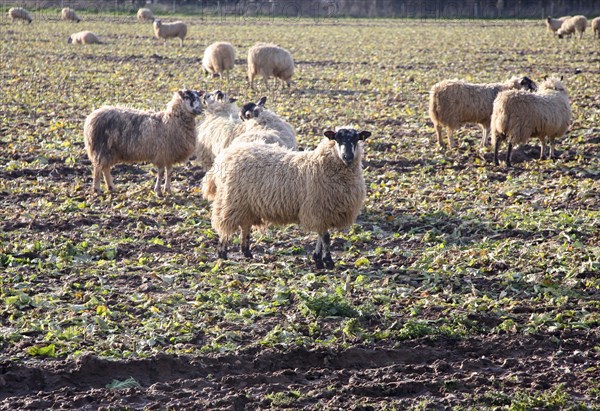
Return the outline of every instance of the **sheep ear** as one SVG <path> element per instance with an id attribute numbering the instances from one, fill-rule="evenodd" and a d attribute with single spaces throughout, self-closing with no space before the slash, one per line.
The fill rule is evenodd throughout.
<path id="1" fill-rule="evenodd" d="M 548 76 L 546 74 L 543 78 L 544 81 L 547 80 Z"/>
<path id="2" fill-rule="evenodd" d="M 563 81 L 564 77 L 562 74 L 560 77 L 560 81 Z"/>
<path id="3" fill-rule="evenodd" d="M 263 96 L 257 103 L 258 107 L 259 106 L 265 107 L 264 106 L 267 100 L 267 97 L 265 96 Z"/>
<path id="4" fill-rule="evenodd" d="M 229 98 L 229 103 L 233 103 L 237 101 L 237 99 L 233 98 Z"/>
<path id="5" fill-rule="evenodd" d="M 185 90 L 178 90 L 178 95 L 182 98 L 186 97 L 185 96 Z"/>
<path id="6" fill-rule="evenodd" d="M 359 138 L 360 140 L 364 140 L 369 137 L 371 136 L 371 132 L 367 131 L 361 131 L 359 134 Z"/>
<path id="7" fill-rule="evenodd" d="M 324 132 L 324 135 L 330 139 L 331 140 L 335 140 L 336 132 L 331 130 L 328 130 Z"/>

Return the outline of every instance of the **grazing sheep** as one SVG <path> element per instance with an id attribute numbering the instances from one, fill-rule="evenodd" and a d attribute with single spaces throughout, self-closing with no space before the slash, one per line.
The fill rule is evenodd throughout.
<path id="1" fill-rule="evenodd" d="M 81 21 L 81 19 L 73 9 L 66 7 L 61 10 L 61 19 L 67 21 L 73 21 L 77 22 L 77 23 Z"/>
<path id="2" fill-rule="evenodd" d="M 245 124 L 245 132 L 237 137 L 233 142 L 236 144 L 246 142 L 262 142 L 268 144 L 276 144 L 294 150 L 297 148 L 296 133 L 292 126 L 277 115 L 264 107 L 267 97 L 263 97 L 256 103 L 248 103 L 244 105 L 240 111 L 240 118 Z"/>
<path id="3" fill-rule="evenodd" d="M 570 37 L 573 33 L 577 32 L 579 34 L 579 38 L 581 39 L 586 29 L 587 25 L 587 20 L 583 15 L 578 15 L 565 20 L 561 26 L 557 31 L 557 36 L 561 39 L 565 36 Z"/>
<path id="4" fill-rule="evenodd" d="M 233 145 L 218 156 L 212 169 L 205 177 L 203 184 L 203 196 L 212 202 L 212 226 L 219 235 L 218 257 L 226 260 L 228 243 L 233 235 L 241 228 L 241 249 L 245 257 L 251 258 L 250 245 L 251 227 L 270 223 L 277 224 L 297 223 L 305 229 L 319 234 L 313 258 L 318 268 L 333 268 L 334 264 L 330 251 L 330 229 L 348 227 L 355 221 L 366 195 L 366 188 L 361 166 L 362 148 L 359 142 L 370 136 L 370 132 L 345 127 L 323 133 L 328 139 L 321 142 L 314 151 L 293 151 L 274 145 L 251 143 Z"/>
<path id="5" fill-rule="evenodd" d="M 266 87 L 269 88 L 268 81 L 268 77 L 274 77 L 280 79 L 284 85 L 286 83 L 289 89 L 294 72 L 294 62 L 290 52 L 274 44 L 258 43 L 249 49 L 248 54 L 248 80 L 252 89 L 253 87 L 253 81 L 256 76 L 262 76 Z"/>
<path id="6" fill-rule="evenodd" d="M 504 90 L 517 89 L 536 90 L 536 84 L 527 77 L 514 77 L 503 83 L 479 84 L 470 83 L 460 80 L 445 80 L 434 85 L 430 90 L 429 114 L 436 130 L 437 140 L 440 148 L 445 149 L 442 135 L 443 127 L 447 127 L 449 144 L 452 148 L 456 146 L 453 134 L 456 129 L 468 123 L 476 123 L 481 125 L 483 132 L 481 146 L 487 145 L 493 102 L 499 92 Z"/>
<path id="7" fill-rule="evenodd" d="M 77 44 L 103 44 L 99 39 L 95 33 L 88 31 L 82 31 L 80 32 L 74 33 L 69 36 L 66 43 L 72 44 L 70 43 Z"/>
<path id="8" fill-rule="evenodd" d="M 563 22 L 572 17 L 573 16 L 565 16 L 557 18 L 556 19 L 549 16 L 548 16 L 545 21 L 547 29 L 553 33 L 555 33 L 562 26 Z"/>
<path id="9" fill-rule="evenodd" d="M 491 125 L 495 165 L 499 164 L 498 157 L 499 143 L 504 140 L 508 141 L 506 160 L 507 167 L 511 167 L 511 157 L 513 145 L 527 143 L 531 137 L 538 137 L 541 141 L 541 148 L 540 159 L 545 158 L 546 142 L 550 140 L 550 159 L 554 158 L 554 143 L 556 138 L 565 134 L 572 120 L 571 110 L 567 90 L 558 78 L 547 78 L 540 86 L 539 92 L 532 93 L 516 90 L 505 91 L 500 93 L 494 103 Z"/>
<path id="10" fill-rule="evenodd" d="M 228 73 L 229 70 L 233 69 L 236 55 L 235 50 L 232 44 L 227 42 L 215 42 L 206 48 L 203 56 L 202 65 L 205 72 L 214 76 L 212 77 L 220 76 L 224 73 Z"/>
<path id="11" fill-rule="evenodd" d="M 180 47 L 183 47 L 183 41 L 186 36 L 187 32 L 187 26 L 183 21 L 178 21 L 171 23 L 163 23 L 160 19 L 156 19 L 153 23 L 153 27 L 156 38 L 158 39 L 162 38 L 166 47 L 166 39 L 178 37 L 180 41 Z"/>
<path id="12" fill-rule="evenodd" d="M 600 17 L 597 17 L 593 19 L 591 23 L 591 29 L 592 27 L 594 37 L 598 37 L 600 40 Z"/>
<path id="13" fill-rule="evenodd" d="M 206 172 L 213 164 L 215 157 L 231 144 L 234 139 L 246 131 L 245 124 L 239 119 L 239 109 L 235 102 L 236 100 L 228 97 L 225 93 L 219 90 L 215 90 L 214 92 L 206 93 L 203 99 L 205 114 L 204 120 L 197 126 L 197 138 L 196 159 L 194 162 L 200 165 Z"/>
<path id="14" fill-rule="evenodd" d="M 120 163 L 152 162 L 159 170 L 154 189 L 157 195 L 161 195 L 161 179 L 165 177 L 164 189 L 167 193 L 171 192 L 170 183 L 173 165 L 187 160 L 194 151 L 196 144 L 195 117 L 203 111 L 201 100 L 203 91 L 181 90 L 176 92 L 164 111 L 156 112 L 139 111 L 131 108 L 106 106 L 92 112 L 86 119 L 84 127 L 84 138 L 86 150 L 93 166 L 93 190 L 99 193 L 101 176 L 103 175 L 109 190 L 114 190 L 114 185 L 110 171 L 113 165 Z"/>
<path id="15" fill-rule="evenodd" d="M 137 12 L 136 16 L 139 21 L 154 21 L 154 17 L 153 13 L 150 9 L 146 8 L 140 8 Z"/>
<path id="16" fill-rule="evenodd" d="M 16 20 L 23 20 L 28 21 L 29 25 L 32 21 L 32 18 L 28 11 L 23 8 L 19 7 L 13 7 L 8 10 L 8 17 L 11 18 L 12 23 Z"/>

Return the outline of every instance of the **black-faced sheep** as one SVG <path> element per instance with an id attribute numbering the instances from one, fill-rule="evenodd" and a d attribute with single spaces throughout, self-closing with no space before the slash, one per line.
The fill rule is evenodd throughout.
<path id="1" fill-rule="evenodd" d="M 564 21 L 560 28 L 556 31 L 557 37 L 561 39 L 566 36 L 569 37 L 574 33 L 578 33 L 581 40 L 587 26 L 587 19 L 581 15 L 577 15 L 579 16 L 574 16 Z"/>
<path id="2" fill-rule="evenodd" d="M 163 23 L 160 19 L 156 19 L 153 23 L 153 27 L 156 39 L 164 39 L 164 44 L 166 47 L 166 41 L 170 38 L 174 38 L 178 37 L 180 41 L 180 47 L 183 47 L 183 41 L 187 34 L 187 26 L 184 22 L 180 21 L 169 23 Z"/>
<path id="3" fill-rule="evenodd" d="M 32 23 L 32 18 L 28 11 L 23 8 L 19 7 L 13 7 L 8 10 L 7 14 L 8 16 L 11 20 L 13 22 L 16 20 L 23 20 L 29 22 L 27 23 Z"/>
<path id="4" fill-rule="evenodd" d="M 146 8 L 140 8 L 137 12 L 136 16 L 139 21 L 154 21 L 154 17 L 153 13 L 150 9 Z"/>
<path id="5" fill-rule="evenodd" d="M 451 148 L 456 145 L 453 135 L 455 130 L 468 123 L 480 124 L 483 131 L 481 146 L 487 145 L 491 117 L 494 99 L 500 91 L 514 89 L 536 90 L 536 84 L 527 77 L 514 77 L 503 83 L 477 84 L 470 83 L 460 80 L 445 80 L 434 85 L 430 91 L 429 114 L 434 126 L 440 148 L 445 148 L 442 133 L 445 126 L 448 130 L 448 138 Z"/>
<path id="6" fill-rule="evenodd" d="M 204 71 L 215 76 L 221 76 L 226 73 L 234 67 L 236 54 L 235 49 L 231 43 L 225 42 L 215 42 L 206 48 L 203 57 L 202 64 Z"/>
<path id="7" fill-rule="evenodd" d="M 74 33 L 69 36 L 66 43 L 72 44 L 70 43 L 77 44 L 102 44 L 97 35 L 89 31 L 82 31 L 80 32 Z"/>
<path id="8" fill-rule="evenodd" d="M 289 51 L 274 44 L 258 43 L 249 49 L 248 54 L 248 80 L 251 88 L 253 88 L 253 82 L 255 77 L 262 76 L 267 90 L 269 87 L 268 80 L 271 76 L 281 80 L 282 84 L 286 84 L 289 88 L 291 83 L 291 79 L 294 73 L 294 61 Z"/>
<path id="9" fill-rule="evenodd" d="M 81 19 L 73 9 L 66 7 L 61 10 L 61 19 L 67 21 L 72 21 L 77 22 L 77 23 L 81 21 Z"/>
<path id="10" fill-rule="evenodd" d="M 600 40 L 600 17 L 597 17 L 593 19 L 591 23 L 591 27 L 593 32 L 593 36 L 596 37 L 598 37 Z"/>
<path id="11" fill-rule="evenodd" d="M 86 119 L 84 127 L 84 140 L 87 153 L 93 165 L 93 188 L 95 192 L 100 192 L 100 180 L 103 175 L 109 190 L 114 190 L 114 185 L 110 171 L 113 165 L 120 163 L 150 162 L 159 168 L 154 191 L 161 196 L 161 182 L 164 175 L 164 188 L 167 193 L 171 192 L 170 184 L 173 165 L 187 160 L 193 153 L 196 146 L 195 117 L 203 112 L 201 100 L 203 91 L 181 90 L 176 92 L 164 111 L 156 112 L 142 111 L 130 108 L 105 106 L 92 112 Z"/>
<path id="12" fill-rule="evenodd" d="M 498 152 L 500 143 L 505 140 L 508 142 L 506 161 L 507 168 L 511 166 L 511 157 L 513 145 L 527 143 L 531 137 L 538 137 L 542 144 L 540 156 L 542 160 L 545 156 L 547 139 L 550 143 L 550 158 L 554 158 L 554 147 L 555 139 L 564 135 L 572 121 L 571 110 L 567 90 L 558 78 L 549 78 L 540 84 L 539 91 L 535 93 L 513 90 L 500 93 L 494 103 L 491 125 L 492 141 L 494 148 L 494 163 L 498 165 Z"/>
<path id="13" fill-rule="evenodd" d="M 563 22 L 572 17 L 573 16 L 564 16 L 557 18 L 553 18 L 549 16 L 548 16 L 545 21 L 547 29 L 553 33 L 555 33 L 562 26 Z"/>
<path id="14" fill-rule="evenodd" d="M 366 187 L 361 166 L 362 148 L 359 142 L 370 136 L 369 132 L 344 127 L 334 131 L 325 131 L 327 140 L 323 140 L 314 151 L 293 151 L 274 145 L 258 143 L 234 144 L 218 156 L 212 169 L 205 177 L 203 184 L 203 196 L 212 202 L 212 226 L 219 235 L 218 257 L 225 259 L 230 238 L 241 228 L 241 249 L 245 257 L 251 258 L 250 237 L 252 227 L 268 224 L 288 224 L 295 223 L 308 230 L 319 234 L 313 258 L 318 268 L 333 268 L 334 264 L 330 251 L 330 229 L 347 227 L 354 223 L 366 196 Z"/>
<path id="15" fill-rule="evenodd" d="M 244 122 L 245 128 L 245 132 L 237 137 L 234 141 L 235 144 L 246 142 L 263 142 L 266 144 L 276 144 L 293 150 L 297 149 L 296 133 L 294 128 L 287 122 L 273 112 L 265 108 L 267 97 L 263 97 L 255 103 L 246 103 L 240 110 L 240 119 Z"/>

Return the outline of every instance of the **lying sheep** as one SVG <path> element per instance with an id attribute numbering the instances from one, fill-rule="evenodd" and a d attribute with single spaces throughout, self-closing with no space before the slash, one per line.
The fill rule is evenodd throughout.
<path id="1" fill-rule="evenodd" d="M 137 12 L 136 16 L 139 21 L 154 21 L 154 17 L 153 13 L 150 9 L 146 8 L 140 8 Z"/>
<path id="2" fill-rule="evenodd" d="M 592 27 L 594 37 L 598 37 L 600 40 L 600 17 L 597 17 L 593 19 L 591 23 L 591 29 Z"/>
<path id="3" fill-rule="evenodd" d="M 264 107 L 267 97 L 263 97 L 256 103 L 248 103 L 244 105 L 240 111 L 240 117 L 245 124 L 245 132 L 237 137 L 233 142 L 236 144 L 246 142 L 262 142 L 268 144 L 276 144 L 293 150 L 297 149 L 296 133 L 294 129 L 291 125 L 276 114 Z"/>
<path id="4" fill-rule="evenodd" d="M 233 98 L 229 98 L 226 94 L 219 90 L 215 90 L 214 92 L 206 93 L 203 99 L 205 114 L 204 120 L 197 126 L 197 139 L 196 158 L 195 162 L 207 171 L 213 164 L 215 157 L 231 144 L 234 139 L 246 131 L 245 124 L 242 123 L 239 117 L 239 109 Z"/>
<path id="5" fill-rule="evenodd" d="M 547 139 L 550 141 L 550 159 L 554 158 L 554 147 L 555 139 L 565 134 L 572 120 L 570 104 L 566 88 L 558 78 L 547 78 L 540 86 L 539 92 L 533 93 L 515 90 L 501 92 L 494 103 L 491 125 L 492 135 L 492 142 L 494 146 L 494 163 L 498 165 L 498 153 L 500 141 L 508 140 L 506 160 L 507 167 L 511 167 L 511 157 L 513 145 L 527 143 L 531 137 L 538 137 L 541 141 L 541 146 L 540 160 L 545 157 Z"/>
<path id="6" fill-rule="evenodd" d="M 162 38 L 166 47 L 166 40 L 170 38 L 174 38 L 178 37 L 180 41 L 180 47 L 183 47 L 183 41 L 186 36 L 187 32 L 187 26 L 183 21 L 178 21 L 171 23 L 163 23 L 160 19 L 156 19 L 153 23 L 153 27 L 156 38 L 158 39 Z"/>
<path id="7" fill-rule="evenodd" d="M 66 7 L 61 10 L 61 19 L 67 21 L 72 21 L 77 22 L 77 23 L 81 21 L 81 19 L 73 9 Z"/>
<path id="8" fill-rule="evenodd" d="M 503 83 L 479 84 L 470 83 L 460 80 L 445 80 L 434 85 L 430 90 L 429 114 L 436 130 L 438 144 L 442 149 L 446 148 L 442 136 L 443 127 L 448 127 L 448 139 L 451 147 L 457 146 L 453 137 L 453 132 L 460 127 L 468 123 L 476 123 L 481 125 L 483 132 L 481 146 L 487 145 L 493 102 L 499 92 L 505 90 L 516 89 L 536 90 L 536 84 L 527 77 L 514 77 Z"/>
<path id="9" fill-rule="evenodd" d="M 92 32 L 88 31 L 83 31 L 74 33 L 69 36 L 67 40 L 67 44 L 103 44 L 99 39 L 97 35 Z"/>
<path id="10" fill-rule="evenodd" d="M 565 36 L 570 37 L 573 33 L 577 32 L 579 34 L 579 38 L 581 39 L 586 29 L 587 25 L 587 19 L 583 15 L 578 15 L 565 20 L 561 26 L 557 31 L 557 36 L 561 39 Z"/>
<path id="11" fill-rule="evenodd" d="M 165 111 L 155 112 L 147 112 L 124 107 L 114 107 L 106 106 L 92 112 L 86 119 L 84 127 L 84 138 L 86 150 L 93 166 L 93 189 L 97 194 L 100 190 L 100 181 L 102 174 L 109 190 L 115 189 L 110 170 L 112 166 L 119 163 L 151 162 L 159 169 L 154 189 L 157 195 L 161 195 L 161 181 L 164 175 L 164 188 L 167 193 L 171 192 L 170 183 L 173 165 L 187 160 L 194 151 L 196 144 L 195 117 L 203 112 L 201 100 L 203 91 L 181 90 L 174 94 Z"/>
<path id="12" fill-rule="evenodd" d="M 231 43 L 225 42 L 215 42 L 206 48 L 203 56 L 202 65 L 205 72 L 214 76 L 221 76 L 225 73 L 234 68 L 235 58 L 236 56 L 235 49 Z"/>
<path id="13" fill-rule="evenodd" d="M 555 33 L 562 26 L 563 22 L 572 17 L 570 16 L 566 16 L 560 17 L 555 19 L 549 16 L 548 16 L 545 21 L 547 29 L 553 33 Z"/>
<path id="14" fill-rule="evenodd" d="M 233 145 L 218 156 L 212 169 L 205 177 L 203 184 L 203 196 L 212 202 L 212 226 L 219 235 L 218 257 L 226 260 L 228 243 L 233 235 L 241 228 L 241 249 L 245 257 L 251 258 L 250 237 L 252 227 L 270 223 L 277 224 L 297 223 L 305 229 L 319 234 L 313 258 L 317 268 L 333 268 L 334 264 L 330 251 L 330 229 L 347 227 L 353 224 L 362 206 L 366 193 L 366 188 L 361 166 L 362 148 L 359 142 L 370 136 L 370 132 L 341 127 L 336 132 L 327 130 L 324 134 L 328 139 L 321 142 L 314 151 L 293 151 L 274 145 L 251 143 Z"/>
<path id="15" fill-rule="evenodd" d="M 274 77 L 280 79 L 284 85 L 286 83 L 289 89 L 294 72 L 294 62 L 290 52 L 274 44 L 258 43 L 249 49 L 248 54 L 248 80 L 252 89 L 253 87 L 253 81 L 256 76 L 262 76 L 266 87 L 269 88 L 268 81 L 269 77 Z"/>
<path id="16" fill-rule="evenodd" d="M 11 18 L 12 23 L 16 20 L 24 20 L 28 22 L 29 24 L 33 21 L 28 11 L 23 8 L 19 7 L 14 7 L 9 9 L 7 14 L 9 18 Z"/>

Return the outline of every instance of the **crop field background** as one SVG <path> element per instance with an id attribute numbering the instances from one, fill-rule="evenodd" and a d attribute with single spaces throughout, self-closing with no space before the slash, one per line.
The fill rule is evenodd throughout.
<path id="1" fill-rule="evenodd" d="M 600 409 L 600 41 L 587 32 L 582 40 L 557 41 L 539 21 L 288 19 L 211 19 L 180 15 L 190 26 L 183 48 L 154 39 L 150 24 L 137 23 L 133 17 L 90 16 L 78 25 L 45 19 L 27 25 L 0 20 L 0 409 L 85 409 L 401 409 Z M 206 90 L 223 89 L 243 103 L 267 96 L 267 106 L 296 126 L 300 149 L 314 149 L 326 129 L 347 124 L 373 132 L 365 144 L 364 172 L 368 189 L 367 200 L 355 226 L 332 235 L 333 270 L 315 270 L 311 256 L 316 236 L 295 226 L 273 227 L 253 235 L 254 260 L 244 259 L 235 243 L 226 262 L 216 259 L 217 236 L 210 227 L 210 206 L 199 194 L 203 171 L 189 162 L 175 167 L 173 195 L 161 198 L 151 191 L 155 172 L 150 164 L 120 165 L 113 170 L 117 192 L 95 196 L 91 191 L 91 165 L 84 151 L 82 133 L 85 116 L 105 103 L 162 111 L 175 90 L 185 87 Z M 500 82 L 514 75 L 526 75 L 538 82 L 552 74 L 563 75 L 572 104 L 574 122 L 566 136 L 557 143 L 557 161 L 540 161 L 538 140 L 515 149 L 513 169 L 493 165 L 491 148 L 479 149 L 480 128 L 467 126 L 458 132 L 456 150 L 438 151 L 427 112 L 429 88 L 444 78 L 462 78 L 475 82 Z M 246 50 L 257 41 L 274 41 L 292 52 L 297 70 L 290 90 L 267 91 L 260 80 L 251 91 L 245 81 Z M 233 43 L 239 59 L 229 80 L 207 79 L 200 68 L 203 49 L 217 39 Z M 67 35 L 82 29 L 96 32 L 106 44 L 87 47 L 66 44 Z"/>

